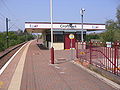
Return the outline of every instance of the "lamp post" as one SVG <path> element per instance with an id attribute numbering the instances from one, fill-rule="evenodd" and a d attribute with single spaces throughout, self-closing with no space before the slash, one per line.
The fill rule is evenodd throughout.
<path id="1" fill-rule="evenodd" d="M 54 64 L 54 54 L 53 41 L 53 4 L 52 6 L 53 2 L 54 1 L 50 0 L 50 11 L 51 23 L 51 64 Z"/>
<path id="2" fill-rule="evenodd" d="M 80 12 L 81 16 L 81 20 L 82 24 L 81 23 L 82 27 L 81 36 L 81 41 L 83 42 L 84 41 L 83 34 L 83 17 L 85 9 L 83 8 L 81 8 Z"/>

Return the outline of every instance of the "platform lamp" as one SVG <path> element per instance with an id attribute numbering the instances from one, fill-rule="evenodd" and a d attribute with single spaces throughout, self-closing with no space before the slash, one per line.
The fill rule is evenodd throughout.
<path id="1" fill-rule="evenodd" d="M 50 49 L 51 53 L 51 64 L 54 64 L 54 54 L 53 41 L 53 2 L 54 1 L 50 0 L 50 11 L 51 23 L 51 51 Z"/>
<path id="2" fill-rule="evenodd" d="M 82 27 L 81 36 L 81 41 L 84 42 L 83 33 L 83 17 L 85 10 L 84 8 L 81 8 L 80 12 L 81 16 L 81 20 L 82 24 L 81 22 Z"/>

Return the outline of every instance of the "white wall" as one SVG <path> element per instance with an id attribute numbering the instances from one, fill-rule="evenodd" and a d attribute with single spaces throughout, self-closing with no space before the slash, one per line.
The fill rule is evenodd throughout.
<path id="1" fill-rule="evenodd" d="M 64 50 L 64 43 L 53 43 L 53 46 L 55 50 Z"/>
<path id="2" fill-rule="evenodd" d="M 54 50 L 64 50 L 64 43 L 53 43 Z M 51 42 L 49 42 L 49 50 L 51 47 Z"/>

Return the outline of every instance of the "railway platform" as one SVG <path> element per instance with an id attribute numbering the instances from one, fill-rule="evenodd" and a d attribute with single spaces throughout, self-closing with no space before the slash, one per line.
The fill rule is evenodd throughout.
<path id="1" fill-rule="evenodd" d="M 50 52 L 48 49 L 40 48 L 40 45 L 36 45 L 42 43 L 40 42 L 41 41 L 37 42 L 34 40 L 26 43 L 17 53 L 11 60 L 4 70 L 0 72 L 2 72 L 0 76 L 0 90 L 116 90 L 116 89 L 97 78 L 93 76 L 79 67 L 69 61 L 67 62 L 61 63 L 57 63 L 53 65 L 50 64 Z M 69 50 L 57 50 L 59 51 L 55 51 L 55 60 L 64 59 L 70 60 L 71 59 L 69 55 L 70 54 Z"/>

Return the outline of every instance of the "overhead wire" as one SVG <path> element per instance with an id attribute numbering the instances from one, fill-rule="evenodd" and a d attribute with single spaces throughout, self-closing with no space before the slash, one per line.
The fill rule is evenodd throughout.
<path id="1" fill-rule="evenodd" d="M 8 9 L 7 14 L 10 15 L 10 13 L 8 13 L 9 9 L 5 2 L 2 0 L 1 1 L 2 3 L 6 9 L 7 11 Z M 8 17 L 9 18 L 8 16 L 4 14 L 3 16 L 3 12 L 0 11 L 0 12 L 4 18 Z M 4 11 L 5 11 L 5 10 L 4 9 Z"/>
<path id="2" fill-rule="evenodd" d="M 0 11 L 0 32 L 3 28 L 4 30 L 4 28 L 5 22 L 4 24 L 6 16 L 4 15 L 2 11 Z M 3 0 L 1 0 L 1 1 L 2 1 Z"/>
<path id="3" fill-rule="evenodd" d="M 3 0 L 1 0 L 5 7 L 9 10 L 8 6 L 7 5 Z"/>
<path id="4" fill-rule="evenodd" d="M 15 27 L 22 30 L 21 28 L 23 28 L 19 26 L 15 24 L 14 24 Z"/>
<path id="5" fill-rule="evenodd" d="M 9 12 L 9 16 L 11 14 L 11 16 L 14 16 L 14 18 L 16 19 L 15 21 L 17 21 L 17 23 L 19 23 L 18 21 L 21 21 L 16 18 L 15 15 L 11 12 L 11 10 L 6 3 L 4 0 L 1 0 L 4 6 L 7 9 L 8 12 L 7 13 Z M 10 21 L 14 21 L 13 19 L 9 18 L 10 19 Z M 12 26 L 10 26 L 12 29 L 13 25 L 15 25 L 15 24 L 12 24 Z M 4 16 L 4 18 L 7 18 Z M 16 23 L 16 22 L 15 23 Z M 17 27 L 18 27 L 18 26 Z M 19 28 L 18 29 L 19 29 Z"/>
<path id="6" fill-rule="evenodd" d="M 4 23 L 5 17 L 1 12 L 0 14 L 0 26 L 2 27 Z"/>
<path id="7" fill-rule="evenodd" d="M 1 20 L 5 20 L 1 17 L 0 18 Z"/>
<path id="8" fill-rule="evenodd" d="M 4 1 L 5 0 L 1 0 L 2 2 L 2 3 L 8 12 L 7 11 L 8 15 L 12 14 L 10 15 L 14 16 L 11 11 L 7 5 Z"/>
<path id="9" fill-rule="evenodd" d="M 3 18 L 7 18 L 1 13 L 0 11 L 0 16 L 2 16 Z"/>
<path id="10" fill-rule="evenodd" d="M 17 23 L 10 20 L 11 24 L 11 27 L 10 25 L 9 29 L 14 28 L 15 28 L 23 30 L 21 28 L 23 27 L 18 26 Z"/>

